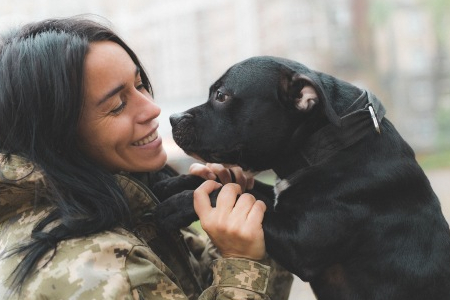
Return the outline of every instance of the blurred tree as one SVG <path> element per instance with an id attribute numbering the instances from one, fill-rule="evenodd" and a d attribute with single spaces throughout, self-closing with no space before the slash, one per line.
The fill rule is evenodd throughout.
<path id="1" fill-rule="evenodd" d="M 370 23 L 374 26 L 378 26 L 386 23 L 391 17 L 392 16 L 395 9 L 395 1 L 383 0 L 372 0 L 371 2 L 370 0 L 369 15 L 369 19 Z"/>
<path id="2" fill-rule="evenodd" d="M 440 150 L 450 148 L 450 81 L 450 41 L 448 33 L 448 29 L 450 26 L 450 0 L 412 0 L 406 4 L 417 9 L 427 15 L 432 27 L 430 40 L 435 44 L 435 49 L 433 54 L 431 66 L 432 86 L 436 99 L 434 99 L 436 116 L 435 119 L 438 125 L 438 139 L 436 145 Z M 362 0 L 365 2 L 369 1 L 368 6 L 368 21 L 370 26 L 373 29 L 385 26 L 392 26 L 392 22 L 396 11 L 404 7 L 405 2 L 394 0 Z M 388 89 L 391 89 L 390 94 L 395 94 L 393 89 L 397 88 L 394 80 L 399 76 L 395 67 L 392 67 L 389 74 L 384 74 L 386 80 L 380 80 L 380 82 L 385 82 Z M 396 66 L 396 39 L 390 38 L 387 46 L 391 54 L 390 59 L 390 66 Z M 387 34 L 393 34 L 392 30 L 386 30 Z M 359 0 L 354 0 L 355 4 Z"/>
<path id="3" fill-rule="evenodd" d="M 391 81 L 386 79 L 386 74 L 382 74 L 378 69 L 377 62 L 375 58 L 376 54 L 375 39 L 375 29 L 379 26 L 385 25 L 390 18 L 394 10 L 395 6 L 391 1 L 381 0 L 351 0 L 351 8 L 353 36 L 354 38 L 353 44 L 354 54 L 353 58 L 356 63 L 358 71 L 358 76 L 363 76 L 365 82 L 367 82 L 370 88 L 377 92 L 378 97 L 385 99 L 385 105 L 389 105 L 390 99 L 389 85 L 385 85 Z M 389 47 L 393 48 L 396 44 L 392 43 Z"/>
<path id="4" fill-rule="evenodd" d="M 448 29 L 450 25 L 450 0 L 418 0 L 421 5 L 431 12 L 432 19 L 433 25 L 437 40 L 444 45 L 448 46 L 450 44 L 448 32 Z"/>
<path id="5" fill-rule="evenodd" d="M 419 3 L 430 12 L 433 26 L 433 32 L 435 36 L 436 44 L 436 52 L 434 62 L 434 88 L 438 91 L 438 95 L 443 95 L 441 101 L 438 101 L 437 120 L 439 131 L 437 147 L 441 149 L 450 149 L 450 66 L 450 44 L 448 30 L 450 26 L 450 0 L 419 0 Z"/>

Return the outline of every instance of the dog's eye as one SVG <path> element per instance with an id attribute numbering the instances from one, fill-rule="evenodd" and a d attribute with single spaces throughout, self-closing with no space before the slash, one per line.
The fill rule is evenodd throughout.
<path id="1" fill-rule="evenodd" d="M 226 102 L 224 101 L 228 100 L 229 97 L 230 96 L 220 91 L 217 91 L 216 94 L 216 100 L 219 102 Z"/>

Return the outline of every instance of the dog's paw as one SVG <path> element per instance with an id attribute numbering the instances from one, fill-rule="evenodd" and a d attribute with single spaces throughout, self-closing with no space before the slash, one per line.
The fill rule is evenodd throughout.
<path id="1" fill-rule="evenodd" d="M 189 226 L 194 221 L 199 220 L 195 212 L 193 204 L 193 190 L 187 190 L 180 193 L 171 196 L 157 206 L 155 211 L 156 219 L 157 226 L 166 230 L 177 230 L 181 228 Z"/>
<path id="2" fill-rule="evenodd" d="M 163 202 L 170 197 L 180 193 L 186 190 L 193 190 L 197 188 L 201 184 L 205 181 L 203 178 L 193 175 L 178 175 L 180 176 L 171 177 L 160 181 L 151 186 L 151 191 L 155 194 L 159 201 Z"/>

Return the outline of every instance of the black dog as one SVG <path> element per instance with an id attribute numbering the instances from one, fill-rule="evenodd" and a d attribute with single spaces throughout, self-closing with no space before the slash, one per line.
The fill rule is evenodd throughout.
<path id="1" fill-rule="evenodd" d="M 206 161 L 240 165 L 244 170 L 257 171 L 272 169 L 280 179 L 273 188 L 258 182 L 253 192 L 270 206 L 263 223 L 268 254 L 287 269 L 310 283 L 318 299 L 450 300 L 450 231 L 442 213 L 439 202 L 424 173 L 416 162 L 414 152 L 384 116 L 385 110 L 373 94 L 329 75 L 311 70 L 299 63 L 290 60 L 272 57 L 255 57 L 234 65 L 210 87 L 208 102 L 171 117 L 174 139 L 185 152 Z M 196 219 L 192 206 L 192 190 L 170 196 L 199 182 L 191 176 L 181 176 L 158 184 L 154 189 L 161 198 L 168 198 L 158 209 L 159 221 L 169 226 L 185 226 Z"/>

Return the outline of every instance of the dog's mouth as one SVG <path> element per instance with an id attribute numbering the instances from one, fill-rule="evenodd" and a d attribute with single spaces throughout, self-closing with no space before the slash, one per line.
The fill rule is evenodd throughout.
<path id="1" fill-rule="evenodd" d="M 228 165 L 238 165 L 245 169 L 242 164 L 244 150 L 243 145 L 237 142 L 234 144 L 227 143 L 227 146 L 221 146 L 216 142 L 205 140 L 199 137 L 197 132 L 192 124 L 192 117 L 185 117 L 178 120 L 176 124 L 172 125 L 172 136 L 177 145 L 188 155 L 203 162 L 214 163 L 218 163 Z M 225 142 L 221 140 L 222 144 Z"/>
<path id="2" fill-rule="evenodd" d="M 205 162 L 237 165 L 241 159 L 242 155 L 242 146 L 237 144 L 229 146 L 225 149 L 218 147 L 214 149 L 210 148 L 203 148 L 202 144 L 206 144 L 206 142 L 200 140 L 195 131 L 194 127 L 189 125 L 184 119 L 175 127 L 173 127 L 172 132 L 173 138 L 176 143 L 185 153 L 194 158 Z"/>
<path id="3" fill-rule="evenodd" d="M 219 152 L 212 150 L 184 150 L 186 154 L 187 154 L 194 158 L 205 162 L 214 163 L 226 164 L 233 165 L 240 165 L 242 155 L 242 151 L 238 148 L 234 149 L 225 151 L 219 151 Z"/>

